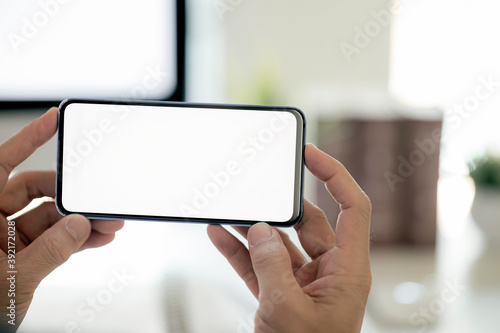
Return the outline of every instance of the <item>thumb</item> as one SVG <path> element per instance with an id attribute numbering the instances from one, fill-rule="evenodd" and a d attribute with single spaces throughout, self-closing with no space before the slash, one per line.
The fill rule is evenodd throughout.
<path id="1" fill-rule="evenodd" d="M 252 226 L 249 230 L 247 236 L 249 243 L 249 250 L 254 271 L 258 281 L 259 289 L 259 300 L 268 300 L 273 298 L 277 294 L 284 295 L 292 293 L 300 288 L 294 276 L 292 268 L 290 256 L 279 234 L 276 230 L 265 223 L 259 223 Z"/>
<path id="2" fill-rule="evenodd" d="M 23 265 L 27 271 L 22 274 L 34 283 L 37 284 L 50 273 L 68 259 L 73 253 L 77 252 L 90 235 L 91 231 L 91 226 L 90 222 L 86 217 L 79 215 L 70 215 L 61 219 L 36 239 L 26 248 L 22 251 L 23 257 Z"/>

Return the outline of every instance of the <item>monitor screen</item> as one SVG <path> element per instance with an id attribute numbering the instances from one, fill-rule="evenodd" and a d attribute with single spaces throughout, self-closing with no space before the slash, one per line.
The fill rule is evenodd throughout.
<path id="1" fill-rule="evenodd" d="M 105 0 L 26 0 L 0 2 L 0 55 L 0 102 L 58 101 L 72 97 L 153 99 L 158 100 L 174 99 L 180 85 L 179 46 L 178 39 L 185 37 L 179 35 L 180 5 L 184 1 L 170 0 Z"/>

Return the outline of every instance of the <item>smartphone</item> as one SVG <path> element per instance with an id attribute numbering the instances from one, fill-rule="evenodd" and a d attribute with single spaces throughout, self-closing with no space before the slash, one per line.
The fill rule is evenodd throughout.
<path id="1" fill-rule="evenodd" d="M 67 99 L 59 106 L 56 206 L 63 215 L 78 213 L 90 218 L 109 219 L 147 220 L 243 225 L 265 222 L 275 226 L 293 226 L 301 220 L 303 207 L 303 188 L 305 116 L 295 107 L 139 101 L 135 100 L 101 100 Z"/>

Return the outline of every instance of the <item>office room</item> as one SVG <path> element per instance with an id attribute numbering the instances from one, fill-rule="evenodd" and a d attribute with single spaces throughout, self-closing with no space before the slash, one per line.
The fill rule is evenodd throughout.
<path id="1" fill-rule="evenodd" d="M 499 4 L 491 0 L 355 0 L 351 1 L 249 0 L 28 0 L 0 2 L 0 187 L 2 332 L 188 332 L 408 332 L 496 332 L 500 302 L 500 153 L 500 43 L 497 39 Z M 52 111 L 66 98 L 96 106 L 74 124 L 83 135 L 67 161 L 62 159 L 62 121 L 69 121 L 70 103 Z M 74 205 L 81 203 L 84 190 L 61 184 L 63 169 L 68 175 L 85 164 L 93 171 L 73 174 L 72 184 L 81 184 L 103 213 L 90 209 L 63 209 L 56 193 L 73 190 Z M 260 216 L 261 209 L 275 216 L 273 202 L 287 190 L 296 219 L 280 225 Z M 174 148 L 199 149 L 190 154 L 167 153 L 162 145 L 147 147 L 142 142 L 158 133 L 169 133 Z M 174 217 L 160 208 L 177 197 L 184 186 L 190 215 Z M 187 128 L 177 126 L 168 115 L 159 116 L 150 109 L 164 105 L 182 110 Z M 282 140 L 285 110 L 301 121 L 292 139 Z M 240 145 L 240 152 L 249 152 L 248 160 L 212 160 L 212 156 Z M 251 111 L 262 116 L 266 128 L 251 128 L 249 120 L 232 116 Z M 119 108 L 104 121 L 96 100 L 105 100 Z M 272 275 L 257 265 L 276 264 L 279 250 L 286 254 L 283 266 Z M 199 183 L 184 184 L 184 170 L 209 175 Z M 265 228 L 276 243 L 251 243 Z M 109 154 L 99 152 L 117 133 L 123 133 Z M 62 213 L 83 213 L 97 221 L 58 215 L 55 204 Z M 185 113 L 195 108 L 219 112 L 211 118 L 204 113 Z M 232 216 L 244 210 L 250 212 L 232 227 Z M 371 215 L 366 201 L 344 202 L 355 195 L 371 201 Z M 163 186 L 162 176 L 177 184 L 176 191 Z M 286 174 L 293 183 L 283 187 L 278 178 Z M 319 267 L 342 263 L 328 274 Z M 271 146 L 287 142 L 286 149 L 271 150 Z M 264 244 L 269 247 L 267 253 L 256 250 Z M 210 216 L 212 207 L 223 212 Z M 141 116 L 132 111 L 144 106 Z M 238 185 L 239 192 L 228 191 Z"/>

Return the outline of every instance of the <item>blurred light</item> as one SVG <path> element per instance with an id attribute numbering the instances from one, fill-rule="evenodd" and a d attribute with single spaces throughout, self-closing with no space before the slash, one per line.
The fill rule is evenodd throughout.
<path id="1" fill-rule="evenodd" d="M 460 236 L 466 227 L 475 192 L 475 188 L 473 180 L 467 176 L 455 176 L 449 175 L 440 177 L 438 184 L 438 228 L 442 235 L 449 238 L 454 238 Z"/>
<path id="2" fill-rule="evenodd" d="M 497 15 L 500 9 L 500 2 L 488 0 L 465 0 L 461 1 L 447 0 L 401 0 L 401 8 L 393 17 L 391 52 L 390 91 L 400 99 L 410 104 L 440 106 L 445 112 L 443 145 L 446 150 L 442 155 L 443 159 L 453 160 L 459 158 L 466 160 L 482 151 L 491 142 L 500 142 L 497 127 L 500 120 L 500 90 L 498 86 L 500 79 L 500 43 L 495 42 L 500 25 Z M 478 91 L 487 92 L 479 101 L 474 98 Z M 488 86 L 489 90 L 480 87 L 485 80 L 491 82 Z M 470 103 L 475 101 L 478 103 L 472 107 Z"/>
<path id="3" fill-rule="evenodd" d="M 418 302 L 422 298 L 425 287 L 422 284 L 414 282 L 404 282 L 397 285 L 393 290 L 393 297 L 396 302 L 400 304 L 413 304 Z"/>

